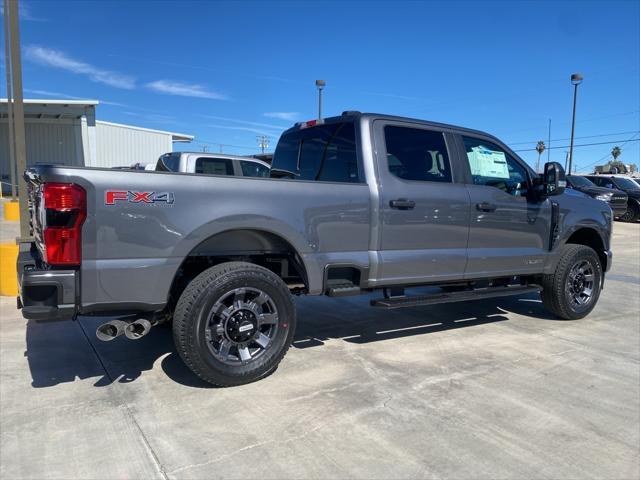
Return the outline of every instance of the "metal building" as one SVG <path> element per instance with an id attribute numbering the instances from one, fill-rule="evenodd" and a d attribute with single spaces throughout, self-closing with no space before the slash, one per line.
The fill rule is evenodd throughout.
<path id="1" fill-rule="evenodd" d="M 96 120 L 96 107 L 100 102 L 93 100 L 41 100 L 24 100 L 25 126 L 27 165 L 38 163 L 58 163 L 68 165 L 103 167 L 129 166 L 135 163 L 155 163 L 160 155 L 173 151 L 173 142 L 191 142 L 194 136 Z M 4 182 L 9 176 L 9 160 L 7 99 L 0 99 L 0 173 Z"/>

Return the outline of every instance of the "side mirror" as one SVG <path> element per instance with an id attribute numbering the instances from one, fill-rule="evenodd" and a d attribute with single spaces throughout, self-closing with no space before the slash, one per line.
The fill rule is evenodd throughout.
<path id="1" fill-rule="evenodd" d="M 559 195 L 563 193 L 567 185 L 564 168 L 557 162 L 549 162 L 544 165 L 543 181 L 544 193 L 547 196 Z"/>

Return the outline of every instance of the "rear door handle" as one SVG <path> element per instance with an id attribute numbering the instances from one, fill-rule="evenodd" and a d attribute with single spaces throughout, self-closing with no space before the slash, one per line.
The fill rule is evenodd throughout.
<path id="1" fill-rule="evenodd" d="M 479 211 L 488 212 L 492 212 L 496 210 L 496 205 L 488 202 L 482 202 L 476 204 L 476 209 Z"/>
<path id="2" fill-rule="evenodd" d="M 389 203 L 390 207 L 395 209 L 404 210 L 409 210 L 414 209 L 416 205 L 414 201 L 402 198 L 398 199 L 392 200 Z"/>

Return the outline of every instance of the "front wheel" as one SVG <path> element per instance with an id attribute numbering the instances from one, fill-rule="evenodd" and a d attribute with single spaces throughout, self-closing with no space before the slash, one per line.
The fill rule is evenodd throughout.
<path id="1" fill-rule="evenodd" d="M 640 216 L 640 207 L 629 199 L 626 212 L 621 216 L 619 217 L 621 221 L 626 222 L 635 222 Z"/>
<path id="2" fill-rule="evenodd" d="M 257 265 L 241 262 L 229 262 L 209 268 L 196 277 L 186 288 L 178 301 L 174 314 L 173 332 L 178 353 L 189 368 L 206 382 L 219 386 L 232 386 L 244 384 L 257 380 L 273 372 L 286 353 L 292 341 L 296 323 L 295 306 L 286 284 L 274 273 Z"/>
<path id="3" fill-rule="evenodd" d="M 544 276 L 543 283 L 542 300 L 546 309 L 560 318 L 569 320 L 582 318 L 589 314 L 596 304 L 599 297 L 603 273 L 600 259 L 594 250 L 588 246 L 573 244 L 567 244 L 561 248 L 559 261 L 554 274 Z"/>

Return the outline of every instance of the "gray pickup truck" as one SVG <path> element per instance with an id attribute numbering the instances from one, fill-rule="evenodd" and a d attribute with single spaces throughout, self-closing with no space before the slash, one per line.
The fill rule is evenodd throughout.
<path id="1" fill-rule="evenodd" d="M 186 364 L 205 381 L 222 386 L 240 385 L 263 377 L 274 371 L 291 344 L 297 322 L 293 295 L 346 296 L 379 290 L 380 298 L 370 301 L 373 307 L 390 309 L 540 292 L 545 308 L 562 319 L 582 318 L 594 308 L 612 260 L 610 249 L 612 213 L 606 203 L 565 188 L 564 172 L 558 163 L 548 163 L 540 176 L 497 138 L 482 132 L 448 125 L 385 115 L 344 112 L 341 116 L 298 124 L 282 134 L 274 155 L 270 178 L 260 178 L 48 166 L 37 166 L 24 173 L 29 182 L 34 243 L 22 245 L 18 261 L 20 295 L 18 303 L 25 318 L 38 321 L 75 319 L 77 315 L 102 315 L 112 317 L 95 332 L 101 340 L 142 337 L 156 324 L 171 321 L 177 350 Z M 440 287 L 431 295 L 409 296 L 404 289 L 424 285 Z"/>

